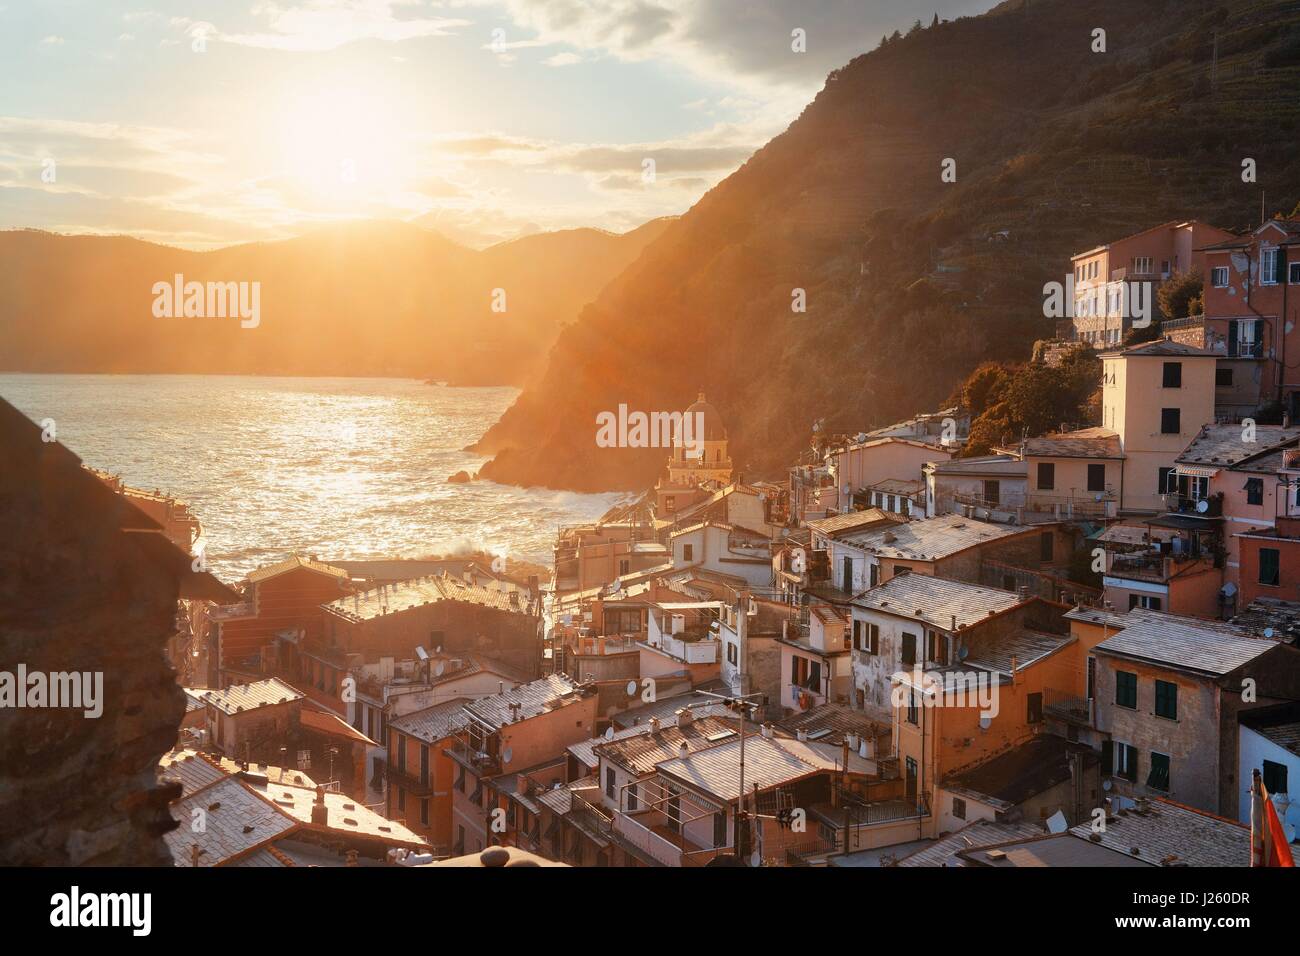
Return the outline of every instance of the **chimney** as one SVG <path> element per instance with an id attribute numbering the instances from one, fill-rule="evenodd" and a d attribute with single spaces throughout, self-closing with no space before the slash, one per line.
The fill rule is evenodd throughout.
<path id="1" fill-rule="evenodd" d="M 649 721 L 650 731 L 651 735 L 657 735 L 660 731 L 660 722 L 657 717 L 651 717 Z"/>
<path id="2" fill-rule="evenodd" d="M 684 740 L 679 747 L 679 757 L 684 759 L 689 756 L 690 750 L 686 742 Z"/>
<path id="3" fill-rule="evenodd" d="M 328 822 L 328 810 L 325 801 L 325 794 L 326 790 L 324 785 L 317 785 L 316 790 L 316 797 L 312 807 L 311 820 L 314 825 L 326 825 Z"/>
<path id="4" fill-rule="evenodd" d="M 689 727 L 694 721 L 694 715 L 688 708 L 684 707 L 678 709 L 675 713 L 677 725 L 680 728 Z"/>

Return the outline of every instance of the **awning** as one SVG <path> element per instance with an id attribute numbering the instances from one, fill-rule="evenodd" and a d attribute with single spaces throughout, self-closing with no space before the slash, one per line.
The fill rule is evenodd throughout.
<path id="1" fill-rule="evenodd" d="M 1211 478 L 1217 475 L 1221 469 L 1221 466 L 1215 466 L 1180 464 L 1175 464 L 1175 473 L 1181 476 Z"/>

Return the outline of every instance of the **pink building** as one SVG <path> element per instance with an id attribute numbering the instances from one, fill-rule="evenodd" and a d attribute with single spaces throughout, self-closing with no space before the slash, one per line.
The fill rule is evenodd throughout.
<path id="1" fill-rule="evenodd" d="M 1197 269 L 1205 273 L 1205 257 L 1201 247 L 1232 238 L 1231 233 L 1197 221 L 1171 221 L 1072 257 L 1074 292 L 1074 337 L 1095 347 L 1111 347 L 1121 343 L 1126 332 L 1133 327 L 1133 308 L 1125 309 L 1125 300 L 1152 304 L 1154 322 L 1154 289 L 1177 274 Z"/>

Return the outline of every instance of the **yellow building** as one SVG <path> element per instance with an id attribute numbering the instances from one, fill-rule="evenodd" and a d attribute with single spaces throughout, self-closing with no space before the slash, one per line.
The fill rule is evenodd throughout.
<path id="1" fill-rule="evenodd" d="M 1118 435 L 1123 454 L 1120 509 L 1124 511 L 1162 511 L 1167 508 L 1161 495 L 1169 491 L 1168 478 L 1179 456 L 1204 425 L 1215 421 L 1216 356 L 1212 352 L 1165 340 L 1103 354 L 1103 427 Z"/>
<path id="2" fill-rule="evenodd" d="M 683 414 L 684 437 L 680 431 L 675 435 L 673 452 L 668 464 L 669 484 L 681 487 L 694 486 L 706 480 L 716 481 L 723 485 L 731 483 L 732 463 L 728 450 L 727 432 L 716 409 L 706 401 L 703 391 L 697 400 Z"/>

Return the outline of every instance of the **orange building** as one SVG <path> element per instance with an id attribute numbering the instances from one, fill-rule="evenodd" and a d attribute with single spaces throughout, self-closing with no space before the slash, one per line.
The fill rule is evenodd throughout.
<path id="1" fill-rule="evenodd" d="M 286 632 L 305 644 L 319 642 L 323 632 L 324 611 L 321 606 L 352 592 L 349 572 L 306 558 L 295 556 L 285 561 L 260 568 L 248 575 L 243 591 L 243 603 L 215 608 L 209 616 L 211 629 L 210 642 L 216 647 L 220 670 L 242 677 L 277 672 L 295 674 L 299 671 L 293 646 L 276 638 Z"/>
<path id="2" fill-rule="evenodd" d="M 385 817 L 402 822 L 428 840 L 437 854 L 449 854 L 452 846 L 452 787 L 455 777 L 456 765 L 445 751 L 453 745 L 453 725 L 469 698 L 455 698 L 392 720 L 388 725 L 389 734 Z"/>

